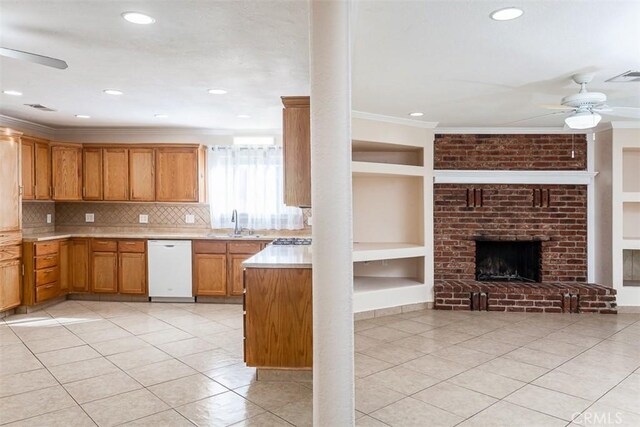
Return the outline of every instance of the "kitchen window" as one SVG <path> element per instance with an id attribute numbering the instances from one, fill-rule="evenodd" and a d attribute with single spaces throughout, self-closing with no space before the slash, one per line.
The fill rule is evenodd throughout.
<path id="1" fill-rule="evenodd" d="M 303 214 L 300 208 L 284 206 L 283 197 L 283 152 L 281 146 L 214 146 L 209 150 L 208 161 L 208 190 L 212 228 L 234 228 L 231 218 L 234 208 L 238 211 L 240 227 L 257 230 L 276 229 L 287 229 L 291 230 L 303 228 Z"/>

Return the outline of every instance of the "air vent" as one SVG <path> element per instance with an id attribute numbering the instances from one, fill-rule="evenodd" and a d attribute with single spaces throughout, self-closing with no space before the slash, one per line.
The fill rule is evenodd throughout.
<path id="1" fill-rule="evenodd" d="M 25 104 L 23 105 L 28 106 L 36 109 L 42 111 L 52 112 L 56 111 L 56 110 L 49 108 L 40 104 Z"/>
<path id="2" fill-rule="evenodd" d="M 631 70 L 606 80 L 606 82 L 640 82 L 640 71 L 635 71 Z"/>

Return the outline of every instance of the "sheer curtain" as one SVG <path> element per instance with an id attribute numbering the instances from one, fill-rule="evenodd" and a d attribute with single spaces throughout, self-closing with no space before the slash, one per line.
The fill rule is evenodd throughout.
<path id="1" fill-rule="evenodd" d="M 212 228 L 231 228 L 235 225 L 231 222 L 232 210 L 237 209 L 241 227 L 253 229 L 303 229 L 303 218 L 302 209 L 285 206 L 283 200 L 283 156 L 282 147 L 276 146 L 215 146 L 210 149 L 208 157 L 208 189 Z"/>

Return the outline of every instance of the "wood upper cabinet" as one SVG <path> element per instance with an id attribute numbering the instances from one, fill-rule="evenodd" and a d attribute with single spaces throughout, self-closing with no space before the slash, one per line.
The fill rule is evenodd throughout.
<path id="1" fill-rule="evenodd" d="M 156 149 L 156 201 L 193 202 L 198 201 L 198 183 L 199 179 L 198 166 L 198 147 L 162 147 Z"/>
<path id="2" fill-rule="evenodd" d="M 129 200 L 134 201 L 155 201 L 155 175 L 154 152 L 153 148 L 130 148 L 129 153 Z"/>
<path id="3" fill-rule="evenodd" d="M 50 148 L 48 142 L 38 138 L 26 137 L 22 137 L 22 166 L 23 200 L 46 200 L 50 199 L 51 193 L 51 169 Z"/>
<path id="4" fill-rule="evenodd" d="M 118 264 L 117 260 L 118 256 L 117 252 L 92 252 L 91 259 L 92 260 L 91 265 L 92 278 L 91 283 L 91 291 L 97 293 L 117 293 L 118 289 L 118 279 L 117 270 Z"/>
<path id="5" fill-rule="evenodd" d="M 21 231 L 21 209 L 22 201 L 20 188 L 21 186 L 21 134 L 10 130 L 6 128 L 0 128 L 0 171 L 0 231 Z"/>
<path id="6" fill-rule="evenodd" d="M 83 200 L 103 200 L 103 192 L 102 169 L 103 165 L 102 156 L 102 149 L 98 148 L 83 148 Z"/>
<path id="7" fill-rule="evenodd" d="M 196 254 L 193 255 L 194 283 L 194 295 L 199 296 L 227 296 L 227 263 L 225 254 Z"/>
<path id="8" fill-rule="evenodd" d="M 35 142 L 26 138 L 22 138 L 22 182 L 23 192 L 22 196 L 23 200 L 31 200 L 35 199 Z"/>
<path id="9" fill-rule="evenodd" d="M 283 107 L 283 144 L 284 166 L 284 203 L 289 206 L 311 207 L 310 125 L 310 97 L 282 97 Z"/>
<path id="10" fill-rule="evenodd" d="M 72 239 L 70 242 L 70 268 L 69 266 L 70 281 L 69 292 L 89 292 L 89 254 L 90 252 L 89 239 Z"/>
<path id="11" fill-rule="evenodd" d="M 54 144 L 51 148 L 52 180 L 53 192 L 53 199 L 62 201 L 71 200 L 82 200 L 82 148 L 78 145 L 62 145 Z"/>
<path id="12" fill-rule="evenodd" d="M 104 200 L 110 200 L 121 201 L 129 199 L 129 162 L 128 158 L 129 150 L 125 148 L 105 148 L 103 151 L 103 196 Z"/>

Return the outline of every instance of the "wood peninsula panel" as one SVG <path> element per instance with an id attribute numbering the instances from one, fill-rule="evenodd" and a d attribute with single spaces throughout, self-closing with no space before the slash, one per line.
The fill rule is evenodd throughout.
<path id="1" fill-rule="evenodd" d="M 198 201 L 198 147 L 160 147 L 156 149 L 156 200 L 163 202 L 194 202 Z"/>
<path id="2" fill-rule="evenodd" d="M 131 148 L 129 151 L 129 187 L 130 185 L 129 199 L 133 201 L 155 201 L 155 171 L 154 148 Z"/>
<path id="3" fill-rule="evenodd" d="M 296 206 L 307 207 L 311 206 L 311 177 L 310 154 L 310 97 L 282 97 L 283 107 L 283 145 L 284 167 L 284 203 L 289 206 Z"/>
<path id="4" fill-rule="evenodd" d="M 124 148 L 105 148 L 103 151 L 103 200 L 122 201 L 129 199 L 129 168 L 128 149 Z"/>
<path id="5" fill-rule="evenodd" d="M 64 144 L 57 143 L 52 145 L 51 150 L 53 200 L 65 201 L 82 200 L 82 149 L 80 145 Z"/>
<path id="6" fill-rule="evenodd" d="M 293 269 L 247 268 L 245 272 L 245 361 L 248 366 L 266 368 L 312 368 L 312 269 Z"/>
<path id="7" fill-rule="evenodd" d="M 102 177 L 103 159 L 103 153 L 101 148 L 83 148 L 83 200 L 103 200 L 103 181 Z"/>

